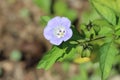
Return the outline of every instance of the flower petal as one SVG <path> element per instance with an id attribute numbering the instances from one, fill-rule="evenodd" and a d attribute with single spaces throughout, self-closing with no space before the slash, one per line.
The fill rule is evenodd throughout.
<path id="1" fill-rule="evenodd" d="M 61 17 L 58 16 L 48 21 L 48 25 L 47 26 L 51 28 L 53 28 L 59 26 L 60 24 Z"/>
<path id="2" fill-rule="evenodd" d="M 50 40 L 50 43 L 56 45 L 60 45 L 63 41 L 63 40 L 58 38 L 54 38 Z"/>
<path id="3" fill-rule="evenodd" d="M 65 27 L 70 28 L 71 24 L 71 22 L 68 18 L 64 17 L 62 17 L 60 21 L 61 25 Z"/>
<path id="4" fill-rule="evenodd" d="M 69 29 L 71 28 L 67 29 L 67 31 L 64 37 L 63 38 L 64 41 L 66 41 L 71 38 L 73 33 L 71 29 Z"/>
<path id="5" fill-rule="evenodd" d="M 53 38 L 53 34 L 52 31 L 54 30 L 50 29 L 52 28 L 46 27 L 44 30 L 43 34 L 46 39 L 49 40 L 52 38 Z"/>

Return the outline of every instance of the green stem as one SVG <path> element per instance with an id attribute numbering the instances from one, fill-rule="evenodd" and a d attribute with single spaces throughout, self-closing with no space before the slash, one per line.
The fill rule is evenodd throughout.
<path id="1" fill-rule="evenodd" d="M 98 40 L 105 38 L 105 36 L 101 36 L 103 37 L 99 37 L 94 39 L 92 39 L 84 42 L 90 42 Z"/>
<path id="2" fill-rule="evenodd" d="M 105 38 L 107 37 L 103 36 L 101 37 L 99 37 L 94 39 L 82 41 L 81 42 L 79 41 L 75 41 L 78 42 L 79 44 L 83 43 L 90 42 L 98 40 Z"/>

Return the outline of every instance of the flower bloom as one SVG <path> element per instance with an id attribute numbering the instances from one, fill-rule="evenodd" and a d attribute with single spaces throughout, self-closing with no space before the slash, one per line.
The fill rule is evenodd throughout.
<path id="1" fill-rule="evenodd" d="M 69 40 L 72 36 L 73 33 L 70 27 L 71 26 L 71 22 L 68 18 L 64 17 L 56 17 L 48 21 L 48 23 L 44 30 L 44 37 L 48 40 L 49 40 L 51 44 L 58 45 L 59 45 L 64 41 L 65 41 Z"/>

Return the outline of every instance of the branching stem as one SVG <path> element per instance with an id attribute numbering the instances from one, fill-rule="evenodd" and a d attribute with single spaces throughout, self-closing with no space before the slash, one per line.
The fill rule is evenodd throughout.
<path id="1" fill-rule="evenodd" d="M 103 36 L 102 37 L 98 37 L 93 39 L 82 41 L 77 40 L 76 42 L 80 43 L 78 44 L 90 42 L 98 40 L 105 38 L 107 37 Z"/>
<path id="2" fill-rule="evenodd" d="M 90 42 L 98 40 L 105 38 L 105 36 L 101 36 L 103 37 L 100 37 L 93 39 L 85 41 L 86 42 Z"/>

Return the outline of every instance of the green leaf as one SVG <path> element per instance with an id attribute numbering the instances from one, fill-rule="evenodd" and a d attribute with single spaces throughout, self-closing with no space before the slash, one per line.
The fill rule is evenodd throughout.
<path id="1" fill-rule="evenodd" d="M 106 26 L 104 26 L 104 28 L 103 26 L 99 32 L 99 35 L 103 35 L 101 36 L 106 35 L 107 35 L 107 36 L 112 34 L 113 32 L 114 31 L 110 28 Z"/>
<path id="2" fill-rule="evenodd" d="M 95 36 L 95 32 L 92 26 L 91 27 L 89 30 L 85 24 L 81 24 L 80 27 L 80 29 L 83 33 L 86 39 L 89 39 L 91 36 L 92 34 L 94 38 Z M 89 26 L 89 25 L 88 24 L 88 26 Z"/>
<path id="3" fill-rule="evenodd" d="M 119 6 L 120 0 L 110 0 L 112 1 L 106 0 L 100 0 L 100 4 L 101 3 L 112 9 L 114 11 L 116 11 L 114 12 L 118 15 L 120 15 L 120 4 Z"/>
<path id="4" fill-rule="evenodd" d="M 90 80 L 88 78 L 88 74 L 86 66 L 90 65 L 88 64 L 89 65 L 83 64 L 82 63 L 79 67 L 79 72 L 81 73 L 71 76 L 71 79 L 69 80 Z"/>
<path id="5" fill-rule="evenodd" d="M 118 36 L 120 36 L 120 29 L 118 30 L 117 30 L 115 34 Z"/>
<path id="6" fill-rule="evenodd" d="M 84 36 L 74 27 L 76 26 L 72 26 L 71 28 L 73 32 L 73 35 L 71 39 L 69 40 L 72 41 L 80 40 L 84 39 Z"/>
<path id="7" fill-rule="evenodd" d="M 68 72 L 70 67 L 70 63 L 68 62 L 63 62 L 61 66 L 64 72 Z"/>
<path id="8" fill-rule="evenodd" d="M 68 5 L 63 1 L 65 0 L 57 0 L 54 6 L 54 11 L 56 15 L 64 16 L 67 17 L 72 21 L 76 19 L 77 17 L 77 12 L 74 10 L 68 8 Z M 62 5 L 62 6 L 61 7 L 61 5 Z"/>
<path id="9" fill-rule="evenodd" d="M 91 21 L 95 20 L 96 19 L 100 19 L 101 18 L 99 14 L 98 15 L 97 11 L 92 8 L 88 11 L 84 11 L 81 15 L 81 23 L 83 23 L 87 24 Z"/>
<path id="10" fill-rule="evenodd" d="M 91 56 L 92 63 L 93 61 L 94 63 L 99 61 L 100 59 L 100 53 L 99 52 L 100 46 L 100 42 L 97 41 L 97 43 L 99 43 L 99 45 L 97 44 L 95 44 L 93 45 L 93 49 L 91 53 L 92 53 Z"/>
<path id="11" fill-rule="evenodd" d="M 116 5 L 117 3 L 116 7 L 117 5 L 116 13 L 117 11 L 120 17 L 120 3 L 119 5 L 120 1 L 120 0 L 116 0 Z"/>
<path id="12" fill-rule="evenodd" d="M 116 28 L 115 35 L 120 36 L 120 25 L 117 25 Z"/>
<path id="13" fill-rule="evenodd" d="M 24 8 L 19 11 L 21 12 L 19 12 L 21 17 L 24 18 L 28 18 L 26 17 L 30 16 L 30 11 L 28 9 Z"/>
<path id="14" fill-rule="evenodd" d="M 76 48 L 74 46 L 76 45 L 74 45 L 70 47 L 70 44 L 69 46 L 66 50 L 66 53 L 57 60 L 61 62 L 62 61 L 72 61 L 76 56 Z"/>
<path id="15" fill-rule="evenodd" d="M 50 13 L 50 10 L 51 0 L 33 0 L 36 5 L 37 5 L 43 10 L 47 13 Z"/>
<path id="16" fill-rule="evenodd" d="M 63 14 L 70 19 L 72 21 L 74 21 L 77 17 L 77 12 L 74 10 L 69 9 Z"/>
<path id="17" fill-rule="evenodd" d="M 91 53 L 92 52 L 88 49 L 84 49 L 82 55 L 81 53 L 81 57 L 84 57 L 82 58 L 86 57 L 90 57 Z"/>
<path id="18" fill-rule="evenodd" d="M 13 50 L 10 55 L 10 59 L 14 61 L 19 61 L 22 57 L 22 53 L 18 50 Z"/>
<path id="19" fill-rule="evenodd" d="M 46 25 L 51 18 L 52 17 L 46 16 L 41 16 L 39 22 L 40 20 L 40 24 L 44 26 Z"/>
<path id="20" fill-rule="evenodd" d="M 112 42 L 108 42 L 110 43 L 106 43 L 101 46 L 100 51 L 100 66 L 102 74 L 102 80 L 106 80 L 109 75 L 110 71 L 111 71 L 112 65 L 116 56 L 118 53 L 118 51 L 114 43 Z"/>
<path id="21" fill-rule="evenodd" d="M 96 26 L 97 27 L 99 28 L 99 33 L 98 31 L 99 36 L 109 36 L 113 34 L 114 32 L 114 27 L 107 22 L 106 20 L 102 19 L 97 19 L 92 22 L 93 24 L 93 26 L 94 30 Z"/>
<path id="22" fill-rule="evenodd" d="M 93 25 L 106 26 L 111 27 L 112 29 L 112 25 L 109 24 L 106 20 L 102 19 L 97 19 L 92 22 L 93 24 Z"/>
<path id="23" fill-rule="evenodd" d="M 63 55 L 65 51 L 65 49 L 61 49 L 60 47 L 54 46 L 53 47 L 48 53 L 47 51 L 46 55 L 41 59 L 43 60 L 40 60 L 39 64 L 37 66 L 38 69 L 44 68 L 42 69 L 48 70 L 57 60 L 57 59 Z"/>
<path id="24" fill-rule="evenodd" d="M 57 0 L 54 6 L 54 10 L 55 14 L 60 15 L 61 16 L 65 14 L 68 8 L 67 4 L 63 1 L 61 0 Z"/>
<path id="25" fill-rule="evenodd" d="M 99 2 L 103 2 L 100 0 L 90 0 L 93 6 L 103 18 L 107 20 L 107 21 L 113 25 L 117 24 L 116 23 L 116 16 L 113 10 L 105 5 L 104 5 Z"/>

